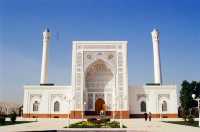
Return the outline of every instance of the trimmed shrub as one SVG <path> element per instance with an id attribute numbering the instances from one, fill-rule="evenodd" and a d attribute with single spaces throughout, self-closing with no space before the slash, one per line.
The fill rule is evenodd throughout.
<path id="1" fill-rule="evenodd" d="M 120 123 L 116 121 L 113 121 L 107 124 L 111 127 L 109 128 L 120 128 Z"/>
<path id="2" fill-rule="evenodd" d="M 0 116 L 0 124 L 4 124 L 5 122 L 5 116 Z"/>
<path id="3" fill-rule="evenodd" d="M 104 118 L 100 120 L 102 121 L 102 123 L 110 122 L 110 118 Z"/>
<path id="4" fill-rule="evenodd" d="M 12 123 L 15 123 L 17 115 L 16 112 L 12 112 L 9 116 L 11 120 Z"/>
<path id="5" fill-rule="evenodd" d="M 97 118 L 88 118 L 87 121 L 90 122 L 96 122 L 97 120 Z"/>
<path id="6" fill-rule="evenodd" d="M 83 121 L 71 124 L 67 127 L 64 128 L 120 128 L 120 123 L 118 121 L 114 121 L 110 122 L 109 120 L 111 119 L 97 120 L 95 122 L 95 119 L 89 119 L 89 121 Z M 127 128 L 124 124 L 123 127 L 123 128 Z"/>
<path id="7" fill-rule="evenodd" d="M 188 118 L 188 122 L 190 123 L 194 123 L 194 116 L 193 115 L 189 115 Z"/>
<path id="8" fill-rule="evenodd" d="M 127 125 L 126 127 L 123 123 L 122 128 L 127 128 Z"/>

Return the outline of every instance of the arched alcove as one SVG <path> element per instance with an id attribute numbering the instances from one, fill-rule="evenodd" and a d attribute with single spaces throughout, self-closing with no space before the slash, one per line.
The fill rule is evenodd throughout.
<path id="1" fill-rule="evenodd" d="M 104 97 L 101 99 L 105 100 L 104 104 L 105 102 L 106 104 L 105 96 L 104 94 L 107 89 L 107 91 L 113 88 L 114 80 L 114 76 L 109 65 L 106 64 L 106 62 L 100 59 L 98 59 L 88 66 L 88 67 L 85 74 L 85 95 L 88 97 L 84 100 L 87 100 L 86 103 L 88 107 L 85 109 L 88 110 L 95 109 L 95 101 L 94 103 L 96 97 L 100 95 Z M 89 96 L 89 93 L 95 93 L 95 97 L 93 99 L 93 96 Z M 98 93 L 99 95 L 96 94 Z"/>
<path id="2" fill-rule="evenodd" d="M 102 93 L 103 91 L 107 85 L 112 79 L 113 78 L 113 74 L 110 68 L 108 68 L 108 67 L 103 60 L 98 60 L 96 61 L 89 66 L 86 72 L 86 76 L 85 81 L 87 82 L 85 82 L 87 90 L 88 89 L 97 89 L 101 91 Z"/>
<path id="3" fill-rule="evenodd" d="M 32 109 L 34 113 L 35 112 L 39 111 L 39 103 L 36 99 L 36 101 L 34 101 L 33 106 L 32 108 L 34 109 Z"/>
<path id="4" fill-rule="evenodd" d="M 162 112 L 167 112 L 167 108 L 168 110 L 167 105 L 167 101 L 163 100 L 165 101 L 162 101 Z"/>
<path id="5" fill-rule="evenodd" d="M 60 110 L 60 103 L 57 101 L 55 101 L 54 104 L 54 112 L 59 112 Z"/>
<path id="6" fill-rule="evenodd" d="M 140 104 L 140 111 L 142 112 L 146 112 L 146 102 L 145 101 L 141 101 Z"/>

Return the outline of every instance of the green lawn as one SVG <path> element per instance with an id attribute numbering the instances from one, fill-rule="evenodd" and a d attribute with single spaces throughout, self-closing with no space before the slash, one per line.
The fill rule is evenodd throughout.
<path id="1" fill-rule="evenodd" d="M 196 121 L 193 123 L 182 121 L 162 121 L 166 123 L 171 123 L 175 124 L 184 125 L 196 127 L 198 127 L 198 121 Z"/>
<path id="2" fill-rule="evenodd" d="M 10 121 L 4 121 L 6 122 L 2 124 L 1 122 L 0 125 L 1 126 L 10 125 L 21 124 L 26 123 L 30 123 L 34 121 L 17 121 L 14 123 L 13 123 Z"/>

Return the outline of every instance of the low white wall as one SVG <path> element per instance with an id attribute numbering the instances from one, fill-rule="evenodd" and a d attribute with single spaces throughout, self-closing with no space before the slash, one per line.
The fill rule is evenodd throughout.
<path id="1" fill-rule="evenodd" d="M 36 86 L 30 85 L 28 86 L 24 86 L 24 96 L 23 113 L 30 114 L 30 113 L 35 114 L 67 114 L 72 108 L 73 110 L 72 90 L 72 86 Z M 128 99 L 129 105 L 129 110 L 130 114 L 141 114 L 145 113 L 140 111 L 140 102 L 142 101 L 146 101 L 147 107 L 147 112 L 157 113 L 161 113 L 161 106 L 162 106 L 161 102 L 166 99 L 168 110 L 164 113 L 168 114 L 172 114 L 177 113 L 177 99 L 176 86 L 172 85 L 166 85 L 164 86 L 142 86 L 138 87 L 134 86 L 129 86 L 129 101 Z M 39 111 L 37 112 L 33 112 L 33 102 L 37 99 L 40 104 Z M 53 105 L 55 101 L 59 101 L 60 103 L 60 111 L 58 112 L 54 112 Z"/>
<path id="2" fill-rule="evenodd" d="M 28 113 L 39 114 L 59 114 L 68 113 L 70 109 L 71 99 L 69 102 L 69 98 L 70 100 L 72 95 L 71 89 L 72 90 L 71 86 L 42 86 L 31 85 L 27 86 L 24 86 L 24 98 L 23 109 L 23 113 L 30 114 Z M 59 101 L 60 105 L 60 111 L 58 112 L 54 112 L 53 106 L 55 101 Z M 35 112 L 33 112 L 33 102 L 37 100 L 40 104 L 39 107 L 39 111 Z"/>
<path id="3" fill-rule="evenodd" d="M 140 102 L 142 101 L 146 101 L 147 108 L 147 112 L 156 113 L 161 113 L 162 105 L 162 101 L 166 100 L 167 102 L 167 112 L 162 113 L 164 114 L 164 113 L 168 114 L 177 113 L 177 98 L 176 87 L 175 85 L 171 85 L 155 86 L 151 85 L 151 86 L 146 85 L 144 86 L 139 86 L 141 87 L 135 86 L 129 86 L 129 110 L 130 114 L 142 114 L 145 112 L 141 112 L 140 107 Z"/>

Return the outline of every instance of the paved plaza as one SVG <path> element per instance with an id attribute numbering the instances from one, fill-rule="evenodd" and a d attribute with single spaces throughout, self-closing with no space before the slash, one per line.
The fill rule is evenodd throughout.
<path id="1" fill-rule="evenodd" d="M 173 124 L 161 122 L 160 119 L 154 119 L 150 122 L 146 122 L 142 119 L 126 119 L 122 121 L 124 122 L 123 123 L 127 125 L 129 127 L 126 129 L 105 129 L 107 130 L 98 128 L 98 130 L 107 131 L 111 131 L 111 130 L 123 132 L 123 131 L 132 132 L 191 132 L 199 132 L 200 130 L 200 128 Z M 36 122 L 27 123 L 14 125 L 5 126 L 1 126 L 0 128 L 0 132 L 15 131 L 34 131 L 53 130 L 57 130 L 61 131 L 66 130 L 74 131 L 79 131 L 83 132 L 83 129 L 70 129 L 64 128 L 62 128 L 68 124 L 68 120 L 66 119 L 50 119 L 52 120 L 46 119 L 38 119 L 38 121 Z M 18 120 L 29 121 L 34 121 L 37 119 L 24 119 L 18 118 Z M 175 120 L 181 120 L 179 119 L 164 119 L 165 121 L 170 120 L 170 121 Z M 90 129 L 84 129 L 86 131 L 94 131 L 96 130 L 92 129 L 88 128 Z M 81 121 L 79 120 L 70 120 L 71 124 L 73 122 Z"/>

